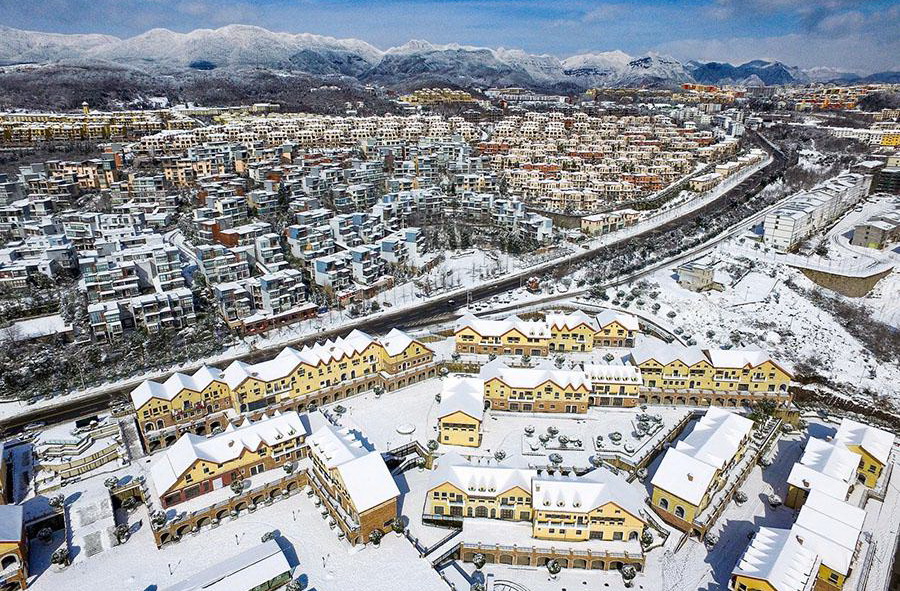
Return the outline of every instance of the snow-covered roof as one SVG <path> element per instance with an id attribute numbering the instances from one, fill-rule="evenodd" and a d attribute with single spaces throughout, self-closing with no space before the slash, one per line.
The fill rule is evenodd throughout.
<path id="1" fill-rule="evenodd" d="M 761 350 L 739 349 L 732 349 L 728 350 L 720 349 L 709 349 L 705 351 L 712 363 L 717 368 L 727 368 L 738 369 L 747 367 L 752 368 L 757 367 L 768 361 L 781 367 L 783 367 L 771 357 L 768 352 Z"/>
<path id="2" fill-rule="evenodd" d="M 249 364 L 242 361 L 234 361 L 224 371 L 204 365 L 192 375 L 175 373 L 162 383 L 146 380 L 131 392 L 131 399 L 137 410 L 152 398 L 157 398 L 170 401 L 184 389 L 200 392 L 213 381 L 221 381 L 233 389 L 249 378 L 254 378 L 264 381 L 272 381 L 287 377 L 301 364 L 306 364 L 312 367 L 333 362 L 361 353 L 370 345 L 378 342 L 363 331 L 355 330 L 345 337 L 314 344 L 300 349 L 284 348 L 274 359 L 254 364 Z M 395 329 L 385 337 L 384 346 L 389 349 L 389 354 L 394 355 L 405 350 L 412 339 L 400 331 Z"/>
<path id="3" fill-rule="evenodd" d="M 516 487 L 521 488 L 526 491 L 531 491 L 531 481 L 537 474 L 535 470 L 515 468 L 505 466 L 474 464 L 467 461 L 455 452 L 451 452 L 439 458 L 437 469 L 433 472 L 429 482 L 428 491 L 449 482 L 461 491 L 481 497 L 496 497 Z"/>
<path id="4" fill-rule="evenodd" d="M 205 569 L 183 581 L 162 590 L 164 591 L 230 591 L 254 589 L 291 570 L 290 564 L 276 540 L 270 539 L 263 543 L 244 551 L 224 561 Z"/>
<path id="5" fill-rule="evenodd" d="M 799 462 L 795 464 L 788 478 L 788 483 L 794 486 L 808 490 L 813 489 L 820 490 L 840 499 L 845 499 L 850 485 L 854 480 L 859 460 L 859 455 L 853 452 L 841 443 L 836 441 L 830 442 L 815 438 L 810 438 Z"/>
<path id="6" fill-rule="evenodd" d="M 0 541 L 5 542 L 17 542 L 23 539 L 23 507 L 20 505 L 0 505 Z"/>
<path id="7" fill-rule="evenodd" d="M 802 540 L 804 546 L 817 553 L 823 565 L 843 575 L 848 574 L 860 535 L 865 517 L 865 511 L 850 504 L 834 498 L 820 491 L 812 491 L 803 506 L 792 528 L 792 532 Z"/>
<path id="8" fill-rule="evenodd" d="M 636 366 L 628 365 L 590 364 L 585 364 L 583 370 L 593 382 L 610 382 L 626 384 L 633 384 L 642 385 L 642 380 L 640 368 Z"/>
<path id="9" fill-rule="evenodd" d="M 501 336 L 513 330 L 517 330 L 529 338 L 550 338 L 550 332 L 547 323 L 542 321 L 526 321 L 515 316 L 511 316 L 503 320 L 490 320 L 478 318 L 471 314 L 467 314 L 458 320 L 456 332 L 468 327 L 482 336 Z"/>
<path id="10" fill-rule="evenodd" d="M 742 442 L 753 428 L 753 421 L 718 407 L 709 407 L 704 416 L 697 422 L 689 435 L 677 443 L 675 448 L 709 464 L 718 470 L 722 469 L 727 465 L 737 452 Z"/>
<path id="11" fill-rule="evenodd" d="M 393 478 L 388 470 L 380 453 L 368 450 L 350 430 L 324 422 L 306 439 L 310 450 L 327 468 L 337 470 L 356 509 L 360 513 L 377 506 L 393 498 L 398 497 L 400 493 Z"/>
<path id="12" fill-rule="evenodd" d="M 600 328 L 604 328 L 615 321 L 627 330 L 634 331 L 639 331 L 639 322 L 636 316 L 622 312 L 607 309 L 600 313 L 596 317 L 596 322 Z"/>
<path id="13" fill-rule="evenodd" d="M 393 357 L 402 354 L 415 340 L 404 332 L 394 328 L 384 337 L 380 341 L 389 356 Z M 430 350 L 428 347 L 421 343 L 419 343 L 423 348 Z"/>
<path id="14" fill-rule="evenodd" d="M 584 324 L 595 331 L 599 329 L 597 323 L 591 316 L 580 310 L 569 313 L 550 313 L 546 315 L 545 320 L 551 331 L 555 328 L 561 330 L 570 330 Z"/>
<path id="15" fill-rule="evenodd" d="M 535 510 L 545 511 L 562 510 L 567 512 L 586 513 L 612 502 L 635 517 L 641 518 L 643 506 L 632 488 L 623 480 L 614 476 L 608 470 L 596 469 L 582 477 L 561 477 L 557 478 L 546 476 L 534 478 L 532 482 L 532 505 Z"/>
<path id="16" fill-rule="evenodd" d="M 484 380 L 478 378 L 451 376 L 446 379 L 444 383 L 438 413 L 438 419 L 457 412 L 461 412 L 481 422 L 484 412 L 484 398 L 483 394 Z"/>
<path id="17" fill-rule="evenodd" d="M 843 418 L 835 436 L 835 440 L 847 446 L 857 445 L 882 464 L 887 464 L 894 441 L 894 435 L 878 428 L 847 418 Z"/>
<path id="18" fill-rule="evenodd" d="M 638 365 L 652 359 L 664 366 L 677 360 L 688 366 L 693 366 L 701 362 L 709 361 L 703 350 L 696 346 L 687 347 L 676 342 L 668 343 L 655 339 L 641 339 L 631 353 L 634 363 Z"/>
<path id="19" fill-rule="evenodd" d="M 818 561 L 816 553 L 803 545 L 791 530 L 761 527 L 756 533 L 745 551 L 732 574 L 745 576 L 766 581 L 777 591 L 806 591 L 814 586 L 818 569 Z"/>
<path id="20" fill-rule="evenodd" d="M 514 368 L 506 366 L 501 360 L 497 359 L 482 366 L 479 376 L 485 381 L 496 378 L 513 388 L 534 388 L 549 381 L 563 388 L 571 387 L 575 389 L 583 387 L 589 390 L 593 387 L 591 380 L 585 371 L 578 370 L 569 370 L 542 368 Z"/>
<path id="21" fill-rule="evenodd" d="M 166 381 L 162 383 L 150 380 L 145 380 L 131 392 L 131 398 L 135 409 L 139 409 L 152 398 L 157 398 L 165 400 L 171 400 L 180 392 L 185 389 L 199 392 L 207 387 L 214 381 L 225 381 L 223 372 L 213 367 L 203 365 L 192 375 L 185 374 L 177 372 L 169 377 Z"/>
<path id="22" fill-rule="evenodd" d="M 685 452 L 675 448 L 669 448 L 666 452 L 651 481 L 652 486 L 660 488 L 698 507 L 711 484 L 716 472 L 713 466 Z"/>
<path id="23" fill-rule="evenodd" d="M 833 497 L 841 499 L 846 499 L 849 491 L 850 483 L 842 480 L 825 474 L 798 462 L 794 464 L 786 481 L 791 485 L 809 491 L 815 490 L 823 492 Z"/>
<path id="24" fill-rule="evenodd" d="M 273 446 L 308 435 L 308 429 L 296 411 L 292 411 L 259 420 L 253 424 L 246 420 L 244 424 L 236 428 L 231 424 L 221 433 L 207 438 L 190 433 L 185 434 L 174 444 L 163 452 L 151 467 L 150 473 L 157 492 L 161 496 L 165 495 L 183 474 L 198 460 L 204 460 L 219 464 L 223 464 L 239 457 L 245 451 L 255 451 L 262 445 Z"/>

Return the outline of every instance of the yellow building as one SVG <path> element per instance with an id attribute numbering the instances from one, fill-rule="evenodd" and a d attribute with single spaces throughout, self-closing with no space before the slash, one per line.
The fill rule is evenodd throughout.
<path id="1" fill-rule="evenodd" d="M 438 462 L 438 468 L 432 473 L 423 511 L 424 519 L 435 522 L 459 522 L 466 517 L 490 518 L 511 521 L 532 521 L 531 492 L 531 480 L 537 473 L 533 470 L 511 468 L 494 465 L 471 464 L 454 452 L 442 455 Z"/>
<path id="2" fill-rule="evenodd" d="M 484 396 L 486 407 L 490 409 L 529 412 L 570 413 L 586 413 L 593 384 L 584 371 L 536 368 L 512 368 L 505 365 L 498 359 L 482 366 L 479 376 L 484 382 Z"/>
<path id="3" fill-rule="evenodd" d="M 285 410 L 304 410 L 312 405 L 320 405 L 379 387 L 391 389 L 408 385 L 425 377 L 434 377 L 433 353 L 426 345 L 395 329 L 379 341 L 358 330 L 351 332 L 347 337 L 330 340 L 300 349 L 284 348 L 274 359 L 255 364 L 236 361 L 223 370 L 204 366 L 192 375 L 177 373 L 162 383 L 147 380 L 130 393 L 142 438 L 149 449 L 174 443 L 180 431 L 201 434 L 221 430 L 227 424 L 223 414 L 229 409 L 244 413 L 276 407 Z"/>
<path id="4" fill-rule="evenodd" d="M 558 313 L 546 315 L 545 321 L 550 332 L 549 352 L 584 352 L 593 349 L 595 336 L 599 330 L 596 320 L 580 310 L 569 314 Z"/>
<path id="5" fill-rule="evenodd" d="M 732 574 L 729 588 L 735 591 L 794 591 L 798 589 L 814 589 L 818 591 L 841 591 L 857 557 L 865 514 L 864 510 L 832 497 L 823 492 L 814 490 L 810 494 L 791 529 L 761 528 L 755 535 Z"/>
<path id="6" fill-rule="evenodd" d="M 804 545 L 791 530 L 762 527 L 754 535 L 750 543 L 732 573 L 728 588 L 732 591 L 792 591 L 812 589 L 814 574 L 817 570 L 820 562 L 816 553 Z"/>
<path id="7" fill-rule="evenodd" d="M 28 570 L 27 565 L 27 542 L 24 529 L 23 507 L 19 505 L 0 505 L 0 581 L 5 589 L 25 589 L 27 585 Z"/>
<path id="8" fill-rule="evenodd" d="M 860 456 L 857 472 L 857 480 L 871 488 L 875 487 L 883 469 L 889 460 L 894 444 L 894 436 L 889 432 L 847 418 L 843 418 L 835 436 L 835 440 Z"/>
<path id="9" fill-rule="evenodd" d="M 641 516 L 642 506 L 628 485 L 607 471 L 597 470 L 580 477 L 559 477 L 539 476 L 535 470 L 469 463 L 457 454 L 451 453 L 441 457 L 431 478 L 423 512 L 424 521 L 459 524 L 464 518 L 484 518 L 531 523 L 533 539 L 577 542 L 589 540 L 634 541 L 639 539 L 646 522 Z"/>
<path id="10" fill-rule="evenodd" d="M 259 474 L 305 457 L 306 451 L 303 444 L 307 435 L 307 429 L 296 412 L 289 412 L 253 423 L 247 421 L 237 429 L 231 425 L 221 433 L 207 438 L 188 433 L 180 438 L 176 444 L 163 452 L 151 467 L 151 478 L 162 507 L 166 508 L 229 485 L 236 480 L 250 480 L 250 486 L 254 486 L 254 478 Z"/>
<path id="11" fill-rule="evenodd" d="M 641 515 L 643 508 L 637 497 L 624 481 L 605 470 L 596 470 L 580 478 L 536 479 L 532 480 L 532 505 L 534 510 L 533 537 L 538 539 L 574 542 L 590 540 L 623 541 L 638 541 L 647 522 Z"/>
<path id="12" fill-rule="evenodd" d="M 639 344 L 631 353 L 631 362 L 641 368 L 644 384 L 642 396 L 649 403 L 669 403 L 678 402 L 696 405 L 711 404 L 715 405 L 748 406 L 760 400 L 770 400 L 783 406 L 791 402 L 788 388 L 793 375 L 763 351 L 741 350 L 703 350 L 695 346 L 689 347 L 674 343 L 669 344 L 648 340 Z"/>
<path id="13" fill-rule="evenodd" d="M 377 530 L 385 533 L 398 516 L 398 500 L 400 492 L 380 453 L 365 446 L 349 429 L 337 427 L 323 420 L 308 439 L 312 467 L 309 473 L 310 485 L 327 506 L 331 515 L 340 526 L 351 543 L 368 542 L 372 533 Z"/>
<path id="14" fill-rule="evenodd" d="M 592 383 L 592 392 L 589 398 L 589 405 L 594 406 L 612 406 L 633 407 L 638 405 L 640 389 L 643 383 L 640 368 L 630 365 L 585 364 L 583 368 Z"/>
<path id="15" fill-rule="evenodd" d="M 468 447 L 479 447 L 481 442 L 481 429 L 484 413 L 483 380 L 476 378 L 448 377 L 444 382 L 438 414 L 438 442 L 445 445 L 456 445 Z"/>
<path id="16" fill-rule="evenodd" d="M 753 425 L 753 421 L 722 409 L 710 406 L 705 415 L 695 424 L 689 435 L 667 450 L 651 481 L 651 506 L 665 521 L 684 531 L 692 531 L 694 522 L 709 504 L 712 497 L 724 484 L 727 473 L 741 458 L 745 452 Z"/>
<path id="17" fill-rule="evenodd" d="M 462 353 L 546 356 L 550 345 L 550 331 L 544 321 L 526 321 L 514 316 L 498 321 L 480 319 L 468 314 L 459 320 L 455 334 L 456 351 Z"/>
<path id="18" fill-rule="evenodd" d="M 786 506 L 799 510 L 812 490 L 818 490 L 840 500 L 847 500 L 851 486 L 856 479 L 856 471 L 860 456 L 839 442 L 829 441 L 810 437 L 799 461 L 795 463 L 787 479 L 788 493 L 785 502 Z"/>
<path id="19" fill-rule="evenodd" d="M 598 330 L 594 338 L 594 347 L 634 347 L 635 338 L 640 331 L 638 319 L 632 315 L 612 310 L 607 310 L 597 315 L 596 320 Z"/>

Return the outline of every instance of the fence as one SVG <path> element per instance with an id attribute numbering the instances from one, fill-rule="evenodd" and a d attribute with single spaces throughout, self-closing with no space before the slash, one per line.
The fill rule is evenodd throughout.
<path id="1" fill-rule="evenodd" d="M 237 519 L 244 512 L 253 513 L 259 504 L 267 505 L 290 496 L 309 483 L 306 471 L 296 473 L 266 484 L 205 508 L 182 515 L 164 525 L 153 527 L 154 538 L 158 547 L 171 542 L 177 542 L 187 533 L 196 534 L 204 526 L 217 527 L 223 518 Z"/>

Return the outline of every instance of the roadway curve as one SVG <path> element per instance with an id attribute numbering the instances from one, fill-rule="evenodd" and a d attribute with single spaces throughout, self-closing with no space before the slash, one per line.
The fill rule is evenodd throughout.
<path id="1" fill-rule="evenodd" d="M 761 188 L 764 183 L 771 182 L 787 168 L 787 159 L 777 148 L 760 135 L 752 134 L 751 138 L 771 155 L 771 162 L 708 204 L 687 212 L 681 216 L 621 239 L 616 242 L 585 250 L 520 271 L 475 287 L 461 288 L 432 298 L 418 305 L 394 311 L 386 311 L 348 323 L 338 328 L 326 330 L 235 357 L 246 362 L 253 363 L 270 359 L 286 346 L 300 346 L 320 340 L 344 335 L 356 328 L 373 333 L 384 333 L 395 327 L 414 327 L 433 323 L 437 318 L 446 318 L 464 298 L 473 301 L 482 300 L 515 288 L 531 276 L 543 274 L 562 264 L 570 265 L 588 261 L 599 253 L 624 247 L 630 240 L 638 238 L 651 241 L 666 234 L 669 230 L 698 218 L 713 214 L 723 206 L 741 201 L 749 194 Z M 35 422 L 57 423 L 92 414 L 109 408 L 115 399 L 126 395 L 143 380 L 135 379 L 104 391 L 28 411 L 0 422 L 0 430 L 9 433 L 20 432 L 25 425 Z M 711 248 L 734 233 L 734 228 L 744 229 L 749 221 L 760 218 L 771 207 L 737 224 L 729 231 L 688 252 L 654 264 L 630 275 L 609 282 L 608 286 L 614 286 L 652 272 L 666 265 L 688 258 Z M 570 297 L 579 292 L 569 292 L 566 296 Z"/>

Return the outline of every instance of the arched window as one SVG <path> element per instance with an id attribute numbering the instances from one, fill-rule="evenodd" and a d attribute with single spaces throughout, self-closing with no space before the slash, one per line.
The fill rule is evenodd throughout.
<path id="1" fill-rule="evenodd" d="M 13 554 L 11 554 L 3 557 L 0 561 L 0 570 L 5 570 L 13 566 L 18 566 L 19 560 L 17 556 Z"/>
<path id="2" fill-rule="evenodd" d="M 631 531 L 628 537 L 629 541 L 636 541 L 638 538 L 638 532 L 636 531 Z"/>
<path id="3" fill-rule="evenodd" d="M 668 510 L 669 504 L 668 499 L 664 498 L 660 498 L 659 503 L 659 507 L 664 510 Z"/>
<path id="4" fill-rule="evenodd" d="M 147 422 L 145 425 L 145 432 L 148 432 L 154 430 L 154 426 L 153 422 Z"/>
<path id="5" fill-rule="evenodd" d="M 676 506 L 675 508 L 674 515 L 679 518 L 684 518 L 685 512 L 684 508 L 681 506 Z"/>

